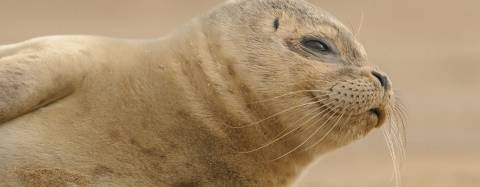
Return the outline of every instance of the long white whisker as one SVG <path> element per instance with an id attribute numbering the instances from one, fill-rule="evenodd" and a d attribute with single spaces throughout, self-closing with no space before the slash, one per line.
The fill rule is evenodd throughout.
<path id="1" fill-rule="evenodd" d="M 403 161 L 405 158 L 405 153 L 404 146 L 405 148 L 405 143 L 400 136 L 400 133 L 397 127 L 397 125 L 395 121 L 394 120 L 390 120 L 391 130 L 392 131 L 391 134 L 393 134 L 394 139 L 395 139 L 399 149 L 400 149 L 399 153 Z"/>
<path id="2" fill-rule="evenodd" d="M 335 116 L 336 112 L 333 113 L 335 114 L 333 114 L 316 130 L 304 141 L 299 145 L 297 146 L 293 149 L 277 158 L 271 161 L 275 161 L 283 158 L 284 157 L 297 150 L 309 141 L 312 137 L 316 135 L 318 131 L 320 131 L 324 125 L 328 123 L 332 118 L 333 117 Z"/>
<path id="3" fill-rule="evenodd" d="M 279 136 L 275 137 L 275 139 L 266 144 L 263 145 L 255 149 L 249 151 L 241 152 L 239 153 L 249 153 L 257 151 L 262 149 L 273 144 L 278 141 L 301 128 L 302 126 L 306 124 L 312 120 L 316 118 L 326 111 L 325 109 L 324 111 L 320 112 L 317 114 L 313 115 L 313 117 L 311 117 L 306 121 L 302 123 L 302 124 L 298 126 L 286 133 L 284 133 L 284 131 L 281 132 Z M 327 104 L 323 106 L 327 106 L 329 104 Z M 297 122 L 299 121 L 298 119 Z M 317 111 L 316 109 L 315 111 Z M 286 130 L 288 130 L 287 128 Z"/>
<path id="4" fill-rule="evenodd" d="M 401 186 L 401 182 L 400 178 L 401 178 L 400 174 L 400 170 L 397 157 L 396 154 L 395 148 L 393 144 L 392 138 L 389 131 L 386 129 L 384 129 L 384 135 L 388 146 L 387 146 L 391 156 L 394 168 L 394 177 L 396 185 L 396 187 L 397 187 Z"/>
<path id="5" fill-rule="evenodd" d="M 321 92 L 321 90 L 298 90 L 300 91 L 296 91 L 288 93 L 282 95 L 267 99 L 263 100 L 255 101 L 248 104 L 251 104 L 262 103 L 273 100 L 281 98 L 288 96 L 293 95 L 300 93 L 311 92 Z M 316 97 L 321 97 L 328 96 L 328 94 L 321 94 L 323 95 L 319 95 Z"/>
<path id="6" fill-rule="evenodd" d="M 397 123 L 397 121 L 392 118 L 390 119 L 392 127 L 394 128 L 396 133 L 394 133 L 394 134 L 399 141 L 400 145 L 399 146 L 401 157 L 403 161 L 406 159 L 406 139 L 405 122 L 402 116 L 398 110 L 399 109 L 393 108 L 394 116 L 396 119 L 400 119 L 400 125 Z M 399 126 L 401 127 L 400 129 Z"/>
<path id="7" fill-rule="evenodd" d="M 337 121 L 327 133 L 321 138 L 316 142 L 314 143 L 310 146 L 304 149 L 305 151 L 310 149 L 321 143 L 327 136 L 328 138 L 328 135 L 339 125 L 338 121 L 339 122 L 341 118 L 341 116 Z M 352 115 L 351 113 L 350 116 L 349 114 L 345 121 L 348 122 L 349 118 L 350 119 Z"/>
<path id="8" fill-rule="evenodd" d="M 365 16 L 363 11 L 362 9 L 360 17 L 360 21 L 359 25 L 354 34 L 354 37 L 357 38 L 360 36 L 362 27 L 363 27 L 364 21 Z"/>
<path id="9" fill-rule="evenodd" d="M 294 109 L 311 105 L 319 103 L 324 101 L 328 99 L 323 99 L 325 100 L 314 101 L 316 102 L 311 102 L 296 106 L 291 107 L 276 113 L 270 116 L 256 122 L 254 122 L 250 124 L 242 126 L 237 127 L 231 126 L 228 127 L 233 128 L 235 129 L 251 127 L 259 124 L 265 121 L 273 118 L 277 116 L 290 111 Z"/>

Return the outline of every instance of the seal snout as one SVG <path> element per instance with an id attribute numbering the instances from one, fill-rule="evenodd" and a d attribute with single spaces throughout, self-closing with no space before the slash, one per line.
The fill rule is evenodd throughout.
<path id="1" fill-rule="evenodd" d="M 328 100 L 324 103 L 328 103 L 330 109 L 338 113 L 343 113 L 352 116 L 349 118 L 361 119 L 365 119 L 370 127 L 381 127 L 387 117 L 388 103 L 390 102 L 392 91 L 392 84 L 387 75 L 379 71 L 366 69 L 352 78 L 340 79 L 330 90 L 328 94 Z"/>

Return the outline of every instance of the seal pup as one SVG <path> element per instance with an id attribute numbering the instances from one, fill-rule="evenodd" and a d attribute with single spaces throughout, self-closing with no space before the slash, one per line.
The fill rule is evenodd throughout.
<path id="1" fill-rule="evenodd" d="M 379 127 L 396 111 L 396 101 L 389 77 L 375 66 L 368 63 L 365 50 L 349 30 L 331 15 L 302 0 L 239 0 L 227 2 L 163 38 L 148 40 L 129 40 L 89 36 L 53 36 L 34 39 L 24 42 L 0 47 L 0 173 L 0 186 L 279 186 L 290 186 L 304 169 L 320 155 L 363 137 L 374 128 Z"/>

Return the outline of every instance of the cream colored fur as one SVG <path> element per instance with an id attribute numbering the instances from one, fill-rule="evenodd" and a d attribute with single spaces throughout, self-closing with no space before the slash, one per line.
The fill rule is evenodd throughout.
<path id="1" fill-rule="evenodd" d="M 364 49 L 347 29 L 332 16 L 303 1 L 285 0 L 246 0 L 227 3 L 200 17 L 165 37 L 151 40 L 128 40 L 89 36 L 51 36 L 0 47 L 0 186 L 204 186 L 288 186 L 318 156 L 362 137 L 380 124 L 382 119 L 373 118 L 368 109 L 375 107 L 385 109 L 393 102 L 391 90 L 384 90 L 370 72 L 376 68 L 368 64 Z M 338 49 L 338 58 L 317 58 L 304 51 L 299 44 L 300 38 L 311 35 L 330 39 Z M 296 131 L 263 148 L 252 151 L 275 139 L 283 131 L 297 127 Z M 328 103 L 306 104 L 327 96 Z M 276 18 L 280 28 L 273 28 Z M 293 106 L 304 105 L 282 113 Z M 312 132 L 318 132 L 306 142 Z"/>

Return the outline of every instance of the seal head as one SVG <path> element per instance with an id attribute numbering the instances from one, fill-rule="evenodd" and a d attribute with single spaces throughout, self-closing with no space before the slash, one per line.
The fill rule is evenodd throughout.
<path id="1" fill-rule="evenodd" d="M 249 101 L 274 110 L 271 114 L 283 113 L 274 117 L 287 127 L 304 132 L 296 137 L 301 139 L 302 145 L 308 144 L 315 145 L 322 141 L 332 143 L 336 145 L 343 145 L 364 136 L 374 128 L 382 125 L 390 112 L 395 102 L 392 84 L 387 75 L 379 70 L 376 66 L 369 64 L 364 48 L 355 38 L 354 34 L 330 14 L 303 1 L 279 0 L 245 0 L 243 1 L 232 1 L 220 9 L 207 16 L 206 25 L 213 26 L 207 30 L 207 37 L 218 42 L 214 42 L 219 45 L 221 57 L 230 66 L 235 74 L 248 89 L 254 100 Z"/>

